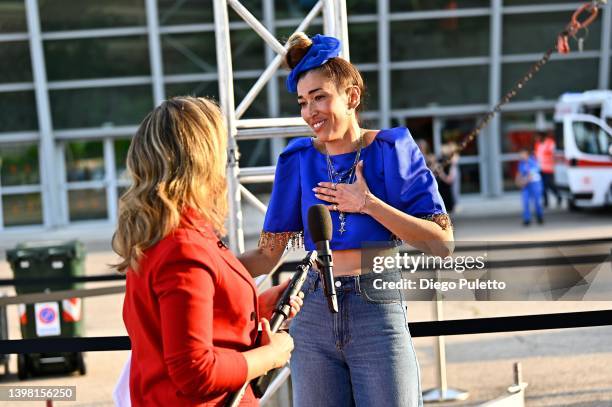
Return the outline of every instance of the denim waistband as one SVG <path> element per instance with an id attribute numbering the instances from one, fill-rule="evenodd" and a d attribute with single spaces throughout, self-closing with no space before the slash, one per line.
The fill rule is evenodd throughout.
<path id="1" fill-rule="evenodd" d="M 388 276 L 392 280 L 397 278 L 396 276 L 399 272 L 390 271 L 392 272 L 379 273 L 371 273 L 353 276 L 335 276 L 334 279 L 337 294 L 342 292 L 347 293 L 353 292 L 356 293 L 361 293 L 363 284 L 371 281 L 375 279 L 379 279 L 386 280 Z M 320 272 L 311 269 L 308 274 L 309 279 L 311 279 L 314 290 L 322 284 Z"/>

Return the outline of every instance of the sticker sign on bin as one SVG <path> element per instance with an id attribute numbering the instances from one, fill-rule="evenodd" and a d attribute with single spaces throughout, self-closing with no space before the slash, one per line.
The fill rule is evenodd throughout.
<path id="1" fill-rule="evenodd" d="M 59 313 L 59 307 L 57 302 L 47 302 L 43 303 L 36 303 L 35 306 L 36 333 L 39 337 L 60 335 L 61 331 Z"/>

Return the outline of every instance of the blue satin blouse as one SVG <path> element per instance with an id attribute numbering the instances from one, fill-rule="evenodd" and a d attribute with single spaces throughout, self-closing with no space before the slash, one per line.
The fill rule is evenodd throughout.
<path id="1" fill-rule="evenodd" d="M 407 128 L 399 127 L 380 130 L 372 143 L 362 149 L 363 173 L 369 189 L 374 195 L 395 208 L 413 216 L 423 218 L 447 212 L 439 194 L 434 176 L 425 164 L 425 160 Z M 263 232 L 273 233 L 292 232 L 303 232 L 306 251 L 314 250 L 315 246 L 308 231 L 307 216 L 309 207 L 316 204 L 330 204 L 316 198 L 312 189 L 320 182 L 330 182 L 325 155 L 313 146 L 313 139 L 304 137 L 292 140 L 281 154 L 277 164 L 273 189 L 264 223 Z M 393 234 L 386 228 L 368 215 L 355 213 L 347 213 L 345 220 L 346 231 L 342 234 L 338 231 L 340 224 L 338 212 L 332 210 L 333 237 L 330 243 L 332 249 L 337 250 L 361 248 L 363 242 L 388 241 L 393 240 Z M 355 159 L 356 152 L 330 156 L 336 171 L 341 172 L 350 168 Z"/>

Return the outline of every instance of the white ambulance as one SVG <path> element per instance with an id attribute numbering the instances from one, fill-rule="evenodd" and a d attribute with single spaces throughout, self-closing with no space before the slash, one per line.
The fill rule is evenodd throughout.
<path id="1" fill-rule="evenodd" d="M 581 93 L 567 93 L 562 95 L 556 105 L 554 118 L 555 126 L 556 151 L 555 156 L 555 183 L 559 191 L 567 198 L 570 209 L 600 207 L 612 204 L 612 128 L 612 90 L 594 90 Z"/>

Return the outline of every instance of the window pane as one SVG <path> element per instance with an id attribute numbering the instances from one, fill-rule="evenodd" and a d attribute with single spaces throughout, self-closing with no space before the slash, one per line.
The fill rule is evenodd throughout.
<path id="1" fill-rule="evenodd" d="M 161 39 L 164 70 L 164 74 L 168 75 L 201 72 L 216 72 L 216 53 L 214 32 L 203 32 L 199 33 L 163 35 Z"/>
<path id="2" fill-rule="evenodd" d="M 0 4 L 0 32 L 7 32 L 11 33 L 16 32 L 27 32 L 27 28 L 25 6 L 25 0 L 3 0 Z"/>
<path id="3" fill-rule="evenodd" d="M 352 63 L 366 63 L 364 62 L 376 63 L 378 60 L 377 23 L 365 23 L 363 24 L 351 24 L 349 28 L 349 38 L 350 58 Z"/>
<path id="4" fill-rule="evenodd" d="M 232 63 L 234 71 L 242 70 L 259 69 L 263 70 L 267 66 L 265 63 L 264 41 L 250 28 L 246 30 L 235 30 L 231 31 L 230 37 L 232 49 Z"/>
<path id="5" fill-rule="evenodd" d="M 391 80 L 392 107 L 398 109 L 406 108 L 423 107 L 434 104 L 443 105 L 460 105 L 480 103 L 486 103 L 488 96 L 488 66 L 478 66 L 474 67 L 462 67 L 397 71 L 392 71 Z"/>
<path id="6" fill-rule="evenodd" d="M 97 127 L 117 125 L 134 125 L 139 123 L 153 107 L 152 92 L 150 85 L 142 86 L 61 90 L 50 91 L 51 108 L 54 126 L 61 129 L 70 128 Z"/>
<path id="7" fill-rule="evenodd" d="M 268 106 L 267 93 L 264 88 L 258 95 L 243 116 L 244 119 L 261 118 L 266 118 L 270 116 Z M 240 79 L 234 81 L 234 89 L 236 104 L 237 105 L 242 101 L 257 79 Z"/>
<path id="8" fill-rule="evenodd" d="M 531 149 L 535 138 L 536 129 L 535 124 L 535 114 L 532 112 L 510 112 L 502 114 L 501 121 L 501 139 L 502 153 L 509 153 L 518 152 L 523 148 Z"/>
<path id="9" fill-rule="evenodd" d="M 519 91 L 512 101 L 540 98 L 556 100 L 564 92 L 581 92 L 597 88 L 599 59 L 586 59 L 584 60 L 566 60 L 550 61 Z M 502 95 L 513 87 L 515 82 L 522 78 L 533 64 L 530 63 L 512 63 L 502 65 Z"/>
<path id="10" fill-rule="evenodd" d="M 286 88 L 286 76 L 280 76 L 278 79 L 279 99 L 279 103 L 280 113 L 281 117 L 293 117 L 300 116 L 300 110 L 299 106 L 297 102 L 297 94 L 288 92 Z"/>
<path id="11" fill-rule="evenodd" d="M 181 1 L 171 0 L 158 0 L 159 21 L 161 25 L 174 25 L 183 24 L 206 23 L 211 23 L 214 21 L 213 6 L 212 0 L 185 0 Z"/>
<path id="12" fill-rule="evenodd" d="M 571 11 L 553 13 L 533 13 L 510 15 L 504 16 L 503 25 L 503 54 L 542 53 L 556 44 L 557 34 L 564 29 L 570 20 L 572 13 Z M 598 50 L 600 46 L 601 19 L 597 18 L 588 28 L 588 38 L 584 43 L 584 50 Z M 577 51 L 577 42 L 570 38 L 570 47 Z"/>
<path id="13" fill-rule="evenodd" d="M 93 189 L 68 191 L 69 211 L 69 221 L 75 221 L 84 220 L 103 219 L 107 219 L 107 213 L 106 194 L 105 189 L 102 188 L 98 189 Z"/>
<path id="14" fill-rule="evenodd" d="M 378 110 L 379 106 L 378 72 L 361 72 L 365 87 L 365 94 L 363 98 L 363 111 Z"/>
<path id="15" fill-rule="evenodd" d="M 439 0 L 429 0 L 425 1 L 390 1 L 390 11 L 412 11 L 435 10 L 450 10 L 458 8 L 490 7 L 489 0 L 463 0 L 459 1 Z"/>
<path id="16" fill-rule="evenodd" d="M 0 83 L 21 82 L 31 82 L 32 78 L 29 43 L 27 42 L 17 41 L 19 42 L 4 42 L 0 43 Z"/>
<path id="17" fill-rule="evenodd" d="M 38 225 L 43 223 L 42 206 L 41 197 L 40 193 L 29 193 L 31 194 L 9 195 L 2 196 L 3 214 L 5 227 L 31 225 Z"/>
<path id="18" fill-rule="evenodd" d="M 129 26 L 146 26 L 146 14 L 144 0 L 113 0 L 95 1 L 73 0 L 39 0 L 41 26 L 43 31 L 52 31 Z"/>
<path id="19" fill-rule="evenodd" d="M 217 63 L 214 32 L 201 32 L 197 33 L 162 35 L 162 48 L 165 74 L 175 74 L 201 72 L 215 72 Z M 263 69 L 266 67 L 265 60 L 264 41 L 251 29 L 244 30 L 232 30 L 230 36 L 232 47 L 233 70 Z"/>
<path id="20" fill-rule="evenodd" d="M 3 186 L 31 185 L 40 183 L 38 144 L 28 143 L 12 143 L 8 144 L 0 144 L 0 169 L 1 173 L 0 184 Z"/>
<path id="21" fill-rule="evenodd" d="M 127 154 L 132 139 L 123 139 L 114 141 L 115 162 L 116 172 L 116 176 L 118 180 L 129 180 L 127 173 L 127 167 L 126 162 Z"/>
<path id="22" fill-rule="evenodd" d="M 453 143 L 458 147 L 466 137 L 476 126 L 476 118 L 454 118 L 452 119 L 447 119 L 443 121 L 442 129 L 441 133 L 442 143 Z M 471 156 L 478 155 L 478 143 L 476 138 L 471 143 L 470 142 L 460 154 L 464 156 Z"/>
<path id="23" fill-rule="evenodd" d="M 487 56 L 489 52 L 489 17 L 477 17 L 473 18 L 453 18 L 416 21 L 403 21 L 391 22 L 391 59 L 395 61 L 406 60 L 464 57 Z"/>
<path id="24" fill-rule="evenodd" d="M 71 40 L 48 41 L 44 42 L 45 56 L 47 63 L 47 71 L 49 80 L 62 80 L 112 77 L 150 75 L 150 64 L 148 50 L 148 41 L 146 36 L 129 36 L 131 37 L 107 38 L 91 38 Z"/>
<path id="25" fill-rule="evenodd" d="M 240 0 L 240 3 L 252 14 L 258 19 L 256 20 L 263 21 L 263 0 Z M 228 9 L 229 21 L 244 21 L 233 9 L 231 6 Z"/>
<path id="26" fill-rule="evenodd" d="M 292 0 L 288 1 L 275 2 L 274 9 L 275 7 L 275 14 L 277 19 L 296 18 L 304 18 L 307 14 L 317 2 L 317 0 Z"/>
<path id="27" fill-rule="evenodd" d="M 481 192 L 480 183 L 480 179 L 479 164 L 463 164 L 459 165 L 459 173 L 458 175 L 460 180 L 459 189 L 458 193 L 462 194 L 479 193 Z"/>
<path id="28" fill-rule="evenodd" d="M 5 132 L 33 130 L 38 130 L 38 123 L 35 96 L 33 91 L 25 92 L 0 92 L 0 133 Z"/>
<path id="29" fill-rule="evenodd" d="M 218 94 L 219 86 L 218 82 L 191 82 L 187 83 L 166 84 L 166 97 L 183 96 L 188 96 L 207 97 L 212 98 L 218 101 L 219 99 Z"/>
<path id="30" fill-rule="evenodd" d="M 65 149 L 66 173 L 66 178 L 68 182 L 85 181 L 104 180 L 105 174 L 103 151 L 103 146 L 101 141 L 88 141 L 86 142 L 73 142 L 67 143 Z"/>
<path id="31" fill-rule="evenodd" d="M 519 189 L 515 183 L 515 177 L 517 172 L 518 164 L 518 160 L 508 161 L 502 163 L 503 179 L 503 191 L 515 191 Z"/>
<path id="32" fill-rule="evenodd" d="M 347 7 L 347 15 L 362 14 L 373 14 L 377 13 L 377 0 L 361 0 L 359 1 L 348 1 L 346 5 Z M 349 31 L 351 29 L 349 26 Z"/>
<path id="33" fill-rule="evenodd" d="M 270 153 L 270 140 L 260 139 L 262 140 L 255 140 L 239 141 L 238 143 L 240 154 L 240 167 L 267 166 L 272 165 L 272 161 Z"/>

